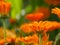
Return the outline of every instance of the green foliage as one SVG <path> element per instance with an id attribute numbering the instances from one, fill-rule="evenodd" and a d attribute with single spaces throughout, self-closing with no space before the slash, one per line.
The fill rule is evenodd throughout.
<path id="1" fill-rule="evenodd" d="M 12 18 L 16 18 L 16 15 L 21 13 L 22 6 L 23 4 L 23 0 L 8 0 L 11 4 L 11 16 Z"/>
<path id="2" fill-rule="evenodd" d="M 25 8 L 26 13 L 28 13 L 32 12 L 32 7 L 33 6 L 29 5 Z"/>

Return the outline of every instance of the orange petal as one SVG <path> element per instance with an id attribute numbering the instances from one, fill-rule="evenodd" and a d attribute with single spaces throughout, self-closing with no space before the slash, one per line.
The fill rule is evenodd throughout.
<path id="1" fill-rule="evenodd" d="M 38 21 L 42 19 L 43 17 L 43 13 L 32 13 L 34 14 L 29 14 L 24 17 L 27 19 L 33 21 Z"/>

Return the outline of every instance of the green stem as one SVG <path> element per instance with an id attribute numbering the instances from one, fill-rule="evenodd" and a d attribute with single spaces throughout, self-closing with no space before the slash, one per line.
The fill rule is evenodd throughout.
<path id="1" fill-rule="evenodd" d="M 6 24 L 4 19 L 2 20 L 4 29 L 3 31 L 4 33 L 4 39 L 6 42 Z"/>
<path id="2" fill-rule="evenodd" d="M 56 41 L 55 40 L 54 45 L 56 45 Z"/>
<path id="3" fill-rule="evenodd" d="M 39 45 L 42 45 L 42 38 L 40 33 L 39 38 Z"/>
<path id="4" fill-rule="evenodd" d="M 56 37 L 54 43 L 54 45 L 56 45 L 57 42 L 60 38 L 60 32 Z"/>

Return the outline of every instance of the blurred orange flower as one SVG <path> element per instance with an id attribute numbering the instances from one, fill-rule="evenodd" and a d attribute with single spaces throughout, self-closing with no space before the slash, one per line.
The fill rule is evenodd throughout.
<path id="1" fill-rule="evenodd" d="M 40 7 L 38 8 L 37 8 L 36 12 L 43 13 L 44 15 L 43 14 L 43 19 L 48 18 L 50 16 L 50 12 L 49 7 Z"/>
<path id="2" fill-rule="evenodd" d="M 35 21 L 44 20 L 44 19 L 49 17 L 50 13 L 49 15 L 49 9 L 44 7 L 41 7 L 37 9 L 34 13 L 28 14 L 25 16 L 25 18 L 31 21 Z"/>
<path id="3" fill-rule="evenodd" d="M 55 7 L 55 8 L 52 9 L 51 13 L 53 13 L 57 15 L 59 19 L 60 17 L 60 8 Z"/>
<path id="4" fill-rule="evenodd" d="M 25 16 L 25 18 L 31 21 L 38 21 L 42 19 L 43 15 L 43 13 L 31 13 L 33 14 L 29 14 Z"/>
<path id="5" fill-rule="evenodd" d="M 28 44 L 39 45 L 37 44 L 41 45 L 39 44 L 46 45 L 52 45 L 52 42 L 54 41 L 49 41 L 49 34 L 47 37 L 47 33 L 46 35 L 45 33 L 40 41 L 41 41 L 43 42 L 39 42 L 39 38 L 35 33 L 33 36 L 22 37 L 21 36 L 20 41 L 26 44 Z"/>
<path id="6" fill-rule="evenodd" d="M 16 19 L 11 18 L 10 17 L 9 22 L 12 24 L 16 23 Z"/>
<path id="7" fill-rule="evenodd" d="M 1 1 L 0 4 L 0 14 L 4 15 L 8 14 L 10 10 L 11 4 L 8 2 Z"/>
<path id="8" fill-rule="evenodd" d="M 0 0 L 0 1 L 4 1 L 5 0 Z"/>
<path id="9" fill-rule="evenodd" d="M 0 45 L 5 45 L 5 42 L 2 38 L 0 41 Z"/>
<path id="10" fill-rule="evenodd" d="M 6 38 L 6 42 L 11 43 L 15 42 L 16 40 L 16 38 L 12 37 L 8 38 Z"/>
<path id="11" fill-rule="evenodd" d="M 21 36 L 20 41 L 26 44 L 29 44 L 38 43 L 38 37 L 35 33 L 34 35 L 25 37 L 22 37 Z"/>
<path id="12" fill-rule="evenodd" d="M 59 5 L 60 4 L 60 0 L 43 0 L 50 5 Z"/>
<path id="13" fill-rule="evenodd" d="M 42 38 L 42 45 L 52 45 L 53 41 L 49 41 L 49 34 L 48 37 L 46 33 Z"/>

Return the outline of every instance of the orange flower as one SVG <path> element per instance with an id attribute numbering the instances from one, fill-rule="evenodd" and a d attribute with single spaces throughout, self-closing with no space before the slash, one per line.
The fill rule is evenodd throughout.
<path id="1" fill-rule="evenodd" d="M 50 16 L 49 9 L 45 7 L 41 7 L 37 9 L 34 13 L 26 15 L 25 18 L 29 20 L 34 21 L 44 20 L 44 19 L 49 17 Z"/>
<path id="2" fill-rule="evenodd" d="M 60 4 L 60 0 L 43 0 L 50 5 L 59 5 Z"/>
<path id="3" fill-rule="evenodd" d="M 0 1 L 4 1 L 5 0 L 0 0 Z"/>
<path id="4" fill-rule="evenodd" d="M 5 45 L 5 43 L 15 43 L 19 42 L 20 45 L 20 38 L 10 37 L 8 38 L 6 38 L 5 42 L 4 39 L 1 39 L 0 41 L 0 45 Z"/>
<path id="5" fill-rule="evenodd" d="M 35 33 L 34 35 L 25 37 L 22 37 L 21 36 L 20 41 L 26 44 L 38 43 L 38 37 Z"/>
<path id="6" fill-rule="evenodd" d="M 16 23 L 16 19 L 11 18 L 10 17 L 9 22 L 12 24 Z"/>
<path id="7" fill-rule="evenodd" d="M 35 32 L 33 33 L 38 32 L 42 32 L 42 30 L 44 34 L 45 33 L 48 31 L 52 31 L 56 29 L 60 28 L 60 23 L 55 21 L 45 21 L 35 22 L 37 21 L 34 22 L 25 24 L 20 27 L 20 28 L 23 32 L 28 33 Z"/>
<path id="8" fill-rule="evenodd" d="M 14 30 L 12 29 L 13 30 L 6 29 L 6 38 L 15 37 L 16 37 L 16 34 Z M 0 39 L 4 39 L 4 31 L 3 33 L 4 29 L 5 28 L 0 27 Z"/>
<path id="9" fill-rule="evenodd" d="M 39 25 L 37 21 L 35 21 L 31 23 L 33 25 L 29 26 L 33 29 L 33 32 L 39 31 L 38 25 L 39 27 Z"/>
<path id="10" fill-rule="evenodd" d="M 60 23 L 55 21 L 40 21 L 39 24 L 39 30 L 45 32 L 54 30 L 60 28 Z"/>
<path id="11" fill-rule="evenodd" d="M 32 44 L 37 45 L 41 43 L 42 45 L 52 45 L 52 41 L 49 41 L 49 34 L 48 37 L 45 33 L 43 36 L 41 40 L 40 41 L 43 41 L 41 42 L 43 43 L 39 42 L 39 40 L 39 39 L 37 35 L 35 33 L 33 36 L 29 36 L 24 38 L 25 37 L 20 38 L 20 41 L 26 44 Z"/>
<path id="12" fill-rule="evenodd" d="M 23 32 L 27 33 L 31 33 L 32 31 L 32 27 L 31 29 L 29 24 L 23 24 L 23 26 L 22 24 L 20 28 Z"/>
<path id="13" fill-rule="evenodd" d="M 60 17 L 60 9 L 56 7 L 54 9 L 53 8 L 51 13 L 53 13 L 57 15 L 59 19 Z"/>
<path id="14" fill-rule="evenodd" d="M 5 43 L 6 42 L 2 39 L 1 41 L 0 39 L 0 45 L 4 45 Z"/>
<path id="15" fill-rule="evenodd" d="M 37 8 L 36 12 L 43 13 L 43 19 L 48 18 L 50 16 L 50 12 L 48 7 L 40 7 L 38 8 Z"/>
<path id="16" fill-rule="evenodd" d="M 23 32 L 27 33 L 36 32 L 36 29 L 38 31 L 39 30 L 38 27 L 38 22 L 33 22 L 25 24 L 24 24 L 20 26 L 20 28 Z M 26 29 L 26 27 L 27 27 L 27 28 Z"/>
<path id="17" fill-rule="evenodd" d="M 2 1 L 0 3 L 0 14 L 4 15 L 8 14 L 10 10 L 10 5 L 11 7 L 10 3 Z"/>
<path id="18" fill-rule="evenodd" d="M 47 37 L 46 33 L 42 38 L 42 45 L 52 45 L 52 42 L 54 41 L 49 41 L 49 34 Z"/>
<path id="19" fill-rule="evenodd" d="M 15 42 L 16 38 L 12 37 L 8 38 L 6 38 L 6 42 L 10 43 Z"/>
<path id="20" fill-rule="evenodd" d="M 43 13 L 31 13 L 33 14 L 29 14 L 25 16 L 25 18 L 31 21 L 38 21 L 42 19 L 43 15 Z"/>

